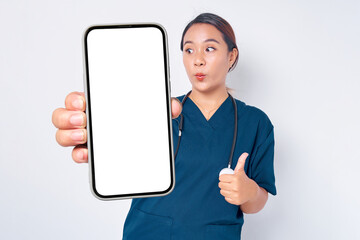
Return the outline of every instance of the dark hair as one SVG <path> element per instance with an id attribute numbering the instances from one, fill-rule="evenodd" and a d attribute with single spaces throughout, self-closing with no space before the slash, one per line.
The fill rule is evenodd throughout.
<path id="1" fill-rule="evenodd" d="M 209 24 L 217 28 L 222 34 L 223 38 L 226 43 L 228 47 L 229 52 L 233 50 L 234 47 L 238 50 L 236 43 L 236 40 L 234 32 L 230 24 L 224 19 L 217 15 L 210 13 L 202 13 L 190 22 L 188 24 L 185 28 L 183 32 L 181 41 L 180 46 L 181 51 L 183 51 L 183 45 L 184 37 L 189 28 L 194 24 L 199 23 L 204 23 Z M 230 68 L 228 71 L 229 72 L 234 69 L 238 61 L 238 56 L 240 55 L 237 55 L 237 56 L 234 63 Z"/>

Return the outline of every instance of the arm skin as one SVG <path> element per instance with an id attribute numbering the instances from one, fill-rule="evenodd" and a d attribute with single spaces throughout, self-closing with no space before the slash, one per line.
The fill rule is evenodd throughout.
<path id="1" fill-rule="evenodd" d="M 255 189 L 257 189 L 256 192 L 256 196 L 252 199 L 246 202 L 239 206 L 243 213 L 251 214 L 259 212 L 261 210 L 262 210 L 266 203 L 268 198 L 268 192 L 263 188 L 258 186 L 258 184 L 253 180 L 251 180 L 251 187 Z"/>

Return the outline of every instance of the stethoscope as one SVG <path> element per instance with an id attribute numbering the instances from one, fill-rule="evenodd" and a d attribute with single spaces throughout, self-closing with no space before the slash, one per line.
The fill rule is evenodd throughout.
<path id="1" fill-rule="evenodd" d="M 224 168 L 220 171 L 219 176 L 223 174 L 234 174 L 234 172 L 231 168 L 231 165 L 234 151 L 236 142 L 237 134 L 237 107 L 235 99 L 232 96 L 228 91 L 228 94 L 230 97 L 232 101 L 234 108 L 234 114 L 235 124 L 233 138 L 233 142 L 231 152 L 229 159 L 228 167 L 226 168 Z M 175 154 L 175 158 L 176 158 L 180 143 L 183 126 L 183 114 L 179 115 L 181 116 L 179 126 L 179 135 L 177 147 Z M 191 89 L 183 99 L 182 102 L 182 106 L 184 106 L 184 104 L 188 97 L 192 91 Z"/>

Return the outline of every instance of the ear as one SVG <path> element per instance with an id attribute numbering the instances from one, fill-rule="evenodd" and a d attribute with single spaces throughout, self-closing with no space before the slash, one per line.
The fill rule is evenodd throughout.
<path id="1" fill-rule="evenodd" d="M 235 48 L 233 48 L 232 51 L 229 52 L 229 69 L 232 67 L 238 55 L 238 50 Z"/>

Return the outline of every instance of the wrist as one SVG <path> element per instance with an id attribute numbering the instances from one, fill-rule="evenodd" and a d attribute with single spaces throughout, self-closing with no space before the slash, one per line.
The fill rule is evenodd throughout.
<path id="1" fill-rule="evenodd" d="M 250 182 L 249 183 L 250 194 L 249 199 L 246 203 L 251 203 L 256 201 L 260 193 L 260 188 L 257 183 L 253 180 L 249 178 Z"/>
<path id="2" fill-rule="evenodd" d="M 250 184 L 249 182 L 249 200 L 244 203 L 245 204 L 240 205 L 242 212 L 250 214 L 251 213 L 256 213 L 260 211 L 265 205 L 267 200 L 267 191 L 262 188 L 253 180 L 252 179 Z"/>

